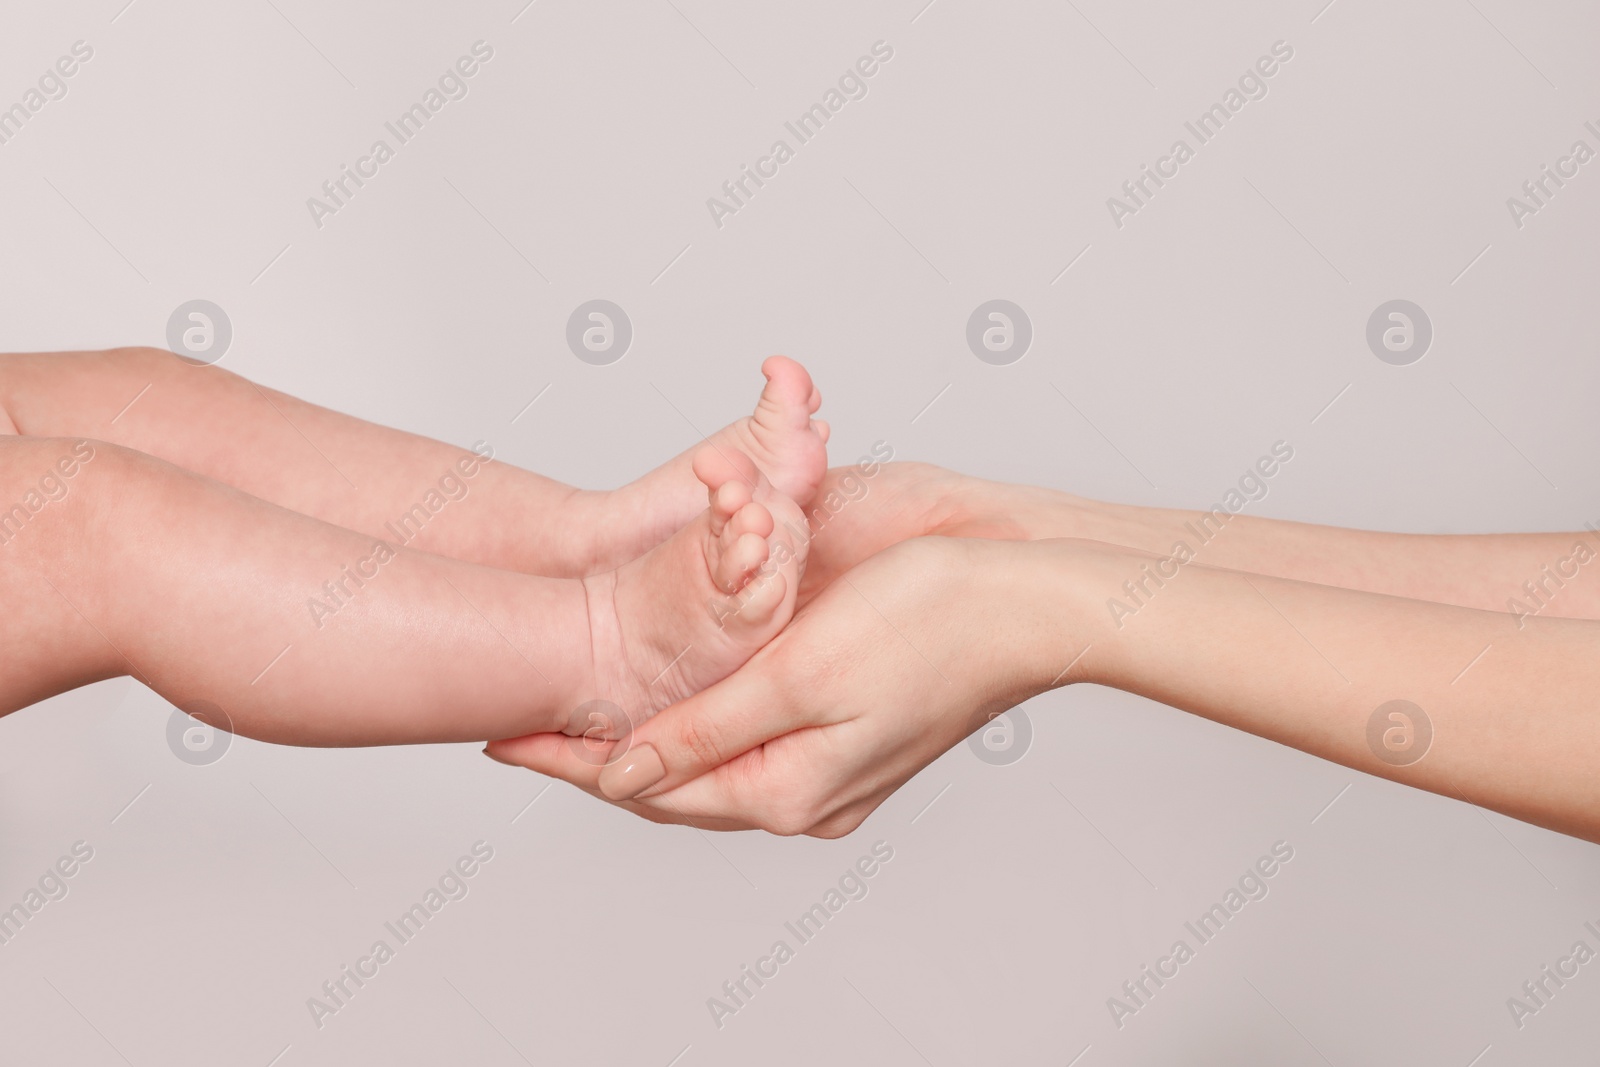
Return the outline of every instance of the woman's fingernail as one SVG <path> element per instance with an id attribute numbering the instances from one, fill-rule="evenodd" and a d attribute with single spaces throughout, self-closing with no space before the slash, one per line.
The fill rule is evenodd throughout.
<path id="1" fill-rule="evenodd" d="M 652 745 L 645 743 L 630 749 L 623 758 L 603 769 L 599 777 L 598 784 L 601 791 L 606 797 L 614 801 L 629 800 L 665 778 L 666 770 L 659 755 Z"/>
<path id="2" fill-rule="evenodd" d="M 499 757 L 486 746 L 482 753 L 493 761 L 509 766 L 519 766 L 510 761 Z"/>

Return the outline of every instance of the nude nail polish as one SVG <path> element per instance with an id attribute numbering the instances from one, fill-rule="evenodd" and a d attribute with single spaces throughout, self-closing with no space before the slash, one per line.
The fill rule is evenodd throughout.
<path id="1" fill-rule="evenodd" d="M 598 784 L 602 793 L 611 800 L 617 801 L 631 799 L 663 779 L 667 773 L 660 756 L 652 745 L 645 743 L 632 748 L 622 759 L 605 767 L 599 777 Z"/>
<path id="2" fill-rule="evenodd" d="M 483 750 L 483 754 L 490 759 L 507 766 L 518 766 L 518 765 L 497 756 L 487 747 Z"/>

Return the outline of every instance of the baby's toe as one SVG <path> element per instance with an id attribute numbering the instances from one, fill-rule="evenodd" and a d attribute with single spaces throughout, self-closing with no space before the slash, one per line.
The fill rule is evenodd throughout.
<path id="1" fill-rule="evenodd" d="M 729 480 L 710 492 L 710 521 L 713 535 L 720 537 L 730 520 L 752 505 L 752 490 L 746 483 L 736 480 Z"/>
<path id="2" fill-rule="evenodd" d="M 753 489 L 759 476 L 755 463 L 738 449 L 708 443 L 695 451 L 691 465 L 696 478 L 713 491 L 732 481 L 741 482 Z"/>
<path id="3" fill-rule="evenodd" d="M 788 586 L 787 578 L 780 570 L 762 574 L 748 584 L 746 589 L 740 594 L 741 604 L 736 617 L 730 622 L 752 629 L 761 629 L 770 624 L 780 607 L 785 603 Z"/>
<path id="4" fill-rule="evenodd" d="M 732 517 L 728 528 L 734 539 L 746 533 L 753 533 L 765 539 L 775 530 L 775 522 L 771 512 L 764 505 L 754 502 L 747 502 Z"/>
<path id="5" fill-rule="evenodd" d="M 745 533 L 732 538 L 719 554 L 713 568 L 712 578 L 718 588 L 727 593 L 734 593 L 743 588 L 749 578 L 768 558 L 768 545 L 765 537 L 754 533 Z"/>

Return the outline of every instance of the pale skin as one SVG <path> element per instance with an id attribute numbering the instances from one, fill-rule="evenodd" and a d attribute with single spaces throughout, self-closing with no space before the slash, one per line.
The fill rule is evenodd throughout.
<path id="1" fill-rule="evenodd" d="M 220 707 L 221 727 L 280 743 L 330 745 L 466 740 L 569 726 L 580 709 L 599 699 L 638 719 L 726 674 L 780 629 L 795 607 L 803 550 L 785 530 L 804 527 L 799 506 L 767 478 L 808 494 L 824 472 L 826 427 L 810 419 L 821 399 L 799 365 L 775 359 L 756 414 L 621 491 L 585 494 L 462 449 L 379 427 L 262 389 L 219 368 L 191 366 L 166 352 L 136 350 L 0 356 L 0 407 L 7 413 L 0 445 L 0 602 L 23 607 L 0 618 L 0 715 L 97 679 L 131 674 L 182 708 Z M 430 498 L 439 506 L 402 539 L 389 524 Z"/>
<path id="2" fill-rule="evenodd" d="M 66 488 L 0 544 L 0 598 L 27 607 L 0 624 L 0 714 L 100 678 L 130 673 L 182 706 L 219 705 L 236 731 L 291 744 L 375 744 L 533 734 L 491 745 L 491 755 L 566 778 L 652 818 L 830 836 L 848 832 L 915 772 L 992 715 L 1050 687 L 1083 680 L 1118 686 L 1342 763 L 1600 841 L 1600 801 L 1586 771 L 1598 732 L 1582 698 L 1594 690 L 1600 591 L 1584 571 L 1550 585 L 1586 534 L 1408 537 L 1236 516 L 1152 596 L 1147 575 L 1199 514 L 1102 504 L 1046 490 L 1001 486 L 914 464 L 822 473 L 826 426 L 810 419 L 821 397 L 781 367 L 753 417 L 718 433 L 702 448 L 613 493 L 584 493 L 455 448 L 352 419 L 152 350 L 0 356 L 0 506 L 22 499 L 48 476 Z M 443 475 L 476 459 L 471 491 L 421 531 L 319 627 L 306 619 L 304 598 L 358 559 Z M 684 606 L 742 583 L 775 546 L 773 512 L 797 518 L 795 500 L 826 499 L 843 489 L 847 507 L 807 507 L 816 533 L 803 579 L 796 559 L 735 614 L 736 636 L 723 646 Z M 1383 763 L 1367 746 L 1371 710 L 1399 697 L 1424 707 L 1434 726 L 1433 748 L 1409 768 Z M 584 732 L 573 710 L 597 695 L 620 700 L 634 719 L 679 701 L 621 742 L 577 742 L 553 731 Z M 1106 610 L 1140 580 L 1147 600 L 1130 619 Z M 1524 619 L 1504 613 L 1532 582 L 1543 595 Z M 685 633 L 701 654 L 681 665 L 671 659 Z"/>
<path id="3" fill-rule="evenodd" d="M 372 536 L 391 537 L 384 527 L 417 503 L 421 493 L 453 469 L 463 449 L 352 417 L 267 388 L 218 367 L 196 367 L 159 349 L 131 348 L 106 351 L 0 354 L 0 430 L 38 437 L 87 437 L 142 452 L 293 511 Z M 707 507 L 705 490 L 691 473 L 691 449 L 618 491 L 583 491 L 504 463 L 485 467 L 448 523 L 429 524 L 410 546 L 434 554 L 507 570 L 556 577 L 577 577 L 613 570 L 665 540 Z M 763 392 L 754 417 L 740 420 L 711 437 L 712 446 L 749 455 L 782 496 L 809 501 L 826 467 L 827 424 L 812 418 L 822 398 L 799 366 L 785 360 L 774 388 Z M 790 397 L 782 392 L 791 382 L 807 395 Z"/>
<path id="4" fill-rule="evenodd" d="M 1137 693 L 1354 768 L 1493 809 L 1562 832 L 1600 843 L 1600 783 L 1593 771 L 1600 735 L 1592 698 L 1600 683 L 1600 581 L 1580 569 L 1537 613 L 1520 618 L 1504 609 L 1543 568 L 1597 538 L 1576 534 L 1423 537 L 1350 531 L 1238 516 L 1131 617 L 1116 618 L 1106 604 L 1164 554 L 1195 514 L 1099 504 L 1048 491 L 985 483 L 911 465 L 838 514 L 816 539 L 808 586 L 833 578 L 774 641 L 726 680 L 663 712 L 621 742 L 595 742 L 585 752 L 547 734 L 495 742 L 490 756 L 560 777 L 655 820 L 835 837 L 853 830 L 899 786 L 990 716 L 1056 686 L 1087 680 Z M 1433 725 L 1432 747 L 1411 766 L 1392 766 L 1368 747 L 1368 720 L 1379 706 L 1399 698 L 1422 707 Z M 1086 538 L 1122 537 L 1127 546 Z M 860 555 L 837 551 L 853 541 Z"/>

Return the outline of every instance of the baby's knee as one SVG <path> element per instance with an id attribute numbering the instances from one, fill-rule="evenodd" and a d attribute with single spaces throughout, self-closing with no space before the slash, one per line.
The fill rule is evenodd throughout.
<path id="1" fill-rule="evenodd" d="M 89 438 L 15 436 L 0 439 L 0 538 L 36 523 L 40 518 L 61 519 L 69 513 L 81 516 L 86 509 L 101 513 L 116 507 L 116 500 L 160 478 L 160 461 L 128 448 Z"/>
<path id="2" fill-rule="evenodd" d="M 88 466 L 98 460 L 105 466 L 105 447 L 90 441 L 16 436 L 0 443 L 0 545 L 9 545 L 18 540 L 34 541 L 40 548 L 74 538 L 82 530 L 69 528 L 65 524 L 78 521 L 83 509 L 68 501 L 75 495 L 81 500 L 86 494 L 84 489 L 92 480 L 84 474 Z"/>
<path id="3" fill-rule="evenodd" d="M 168 529 L 191 477 L 158 459 L 132 449 L 89 438 L 0 436 L 0 558 L 50 574 L 71 574 L 86 589 L 119 572 L 117 546 L 126 545 L 134 552 L 147 552 L 152 541 Z"/>
<path id="4" fill-rule="evenodd" d="M 143 377 L 148 380 L 154 380 L 184 366 L 183 360 L 166 349 L 144 346 L 129 346 L 101 350 L 86 354 L 108 372 L 123 376 Z"/>
<path id="5" fill-rule="evenodd" d="M 184 368 L 182 359 L 162 349 L 139 346 L 85 351 L 0 353 L 0 435 L 25 435 L 52 436 L 73 430 L 79 408 L 91 404 L 97 407 L 109 402 L 131 387 L 134 392 L 164 380 Z"/>
<path id="6" fill-rule="evenodd" d="M 103 349 L 68 352 L 34 353 L 21 356 L 36 373 L 64 375 L 76 380 L 87 378 L 122 379 L 152 382 L 184 370 L 188 365 L 186 361 L 164 348 L 145 346 L 123 346 Z"/>

